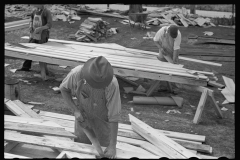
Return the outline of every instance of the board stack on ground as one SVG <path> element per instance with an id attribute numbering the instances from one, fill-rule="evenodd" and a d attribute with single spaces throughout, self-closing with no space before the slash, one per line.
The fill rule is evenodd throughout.
<path id="1" fill-rule="evenodd" d="M 19 18 L 26 19 L 30 18 L 30 16 L 34 8 L 32 5 L 28 5 L 18 4 L 16 5 L 5 5 L 5 17 L 15 17 Z"/>
<path id="2" fill-rule="evenodd" d="M 211 19 L 209 18 L 205 18 L 196 14 L 189 14 L 186 9 L 187 8 L 179 8 L 165 7 L 161 7 L 161 8 L 147 13 L 149 13 L 148 18 L 152 18 L 147 21 L 147 23 L 150 25 L 161 26 L 165 26 L 170 24 L 174 24 L 180 26 L 188 27 L 189 26 L 198 26 L 206 28 L 213 26 L 215 26 L 211 21 Z"/>
<path id="3" fill-rule="evenodd" d="M 81 42 L 89 42 L 93 41 L 96 42 L 101 39 L 103 39 L 112 35 L 113 34 L 111 29 L 107 26 L 109 23 L 105 21 L 104 21 L 100 18 L 95 18 L 89 17 L 83 21 L 79 27 L 79 30 L 74 34 L 76 35 L 70 35 L 69 37 L 70 39 L 74 39 Z"/>
<path id="4" fill-rule="evenodd" d="M 74 116 L 42 111 L 33 109 L 33 111 L 29 105 L 25 104 L 19 100 L 14 100 L 12 101 L 5 98 L 4 102 L 6 106 L 16 116 L 4 115 L 4 154 L 5 158 L 11 157 L 14 158 L 21 158 L 25 157 L 32 158 L 90 158 L 94 159 L 97 153 L 92 145 L 77 143 L 72 140 L 76 137 L 74 134 L 74 123 L 75 119 Z M 131 158 L 135 157 L 140 159 L 144 158 L 159 158 L 164 157 L 171 158 L 182 158 L 197 157 L 205 159 L 206 158 L 218 158 L 204 154 L 212 154 L 212 146 L 205 144 L 206 137 L 202 135 L 198 135 L 178 132 L 154 129 L 130 114 L 131 125 L 120 123 L 119 126 L 117 140 L 117 158 Z"/>

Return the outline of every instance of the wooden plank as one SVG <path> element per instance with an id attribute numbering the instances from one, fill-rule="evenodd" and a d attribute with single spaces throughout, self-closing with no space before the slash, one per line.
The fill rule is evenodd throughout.
<path id="1" fill-rule="evenodd" d="M 177 14 L 180 20 L 184 26 L 184 27 L 188 27 L 188 23 L 184 20 L 186 19 L 181 18 L 183 17 L 181 16 L 178 14 Z"/>
<path id="2" fill-rule="evenodd" d="M 38 126 L 29 124 L 25 124 L 13 122 L 6 122 L 5 120 L 4 125 L 4 129 L 14 130 L 16 131 L 29 133 L 33 133 L 45 135 L 52 135 L 61 137 L 76 138 L 76 136 L 66 131 L 62 128 L 57 128 L 46 126 Z"/>
<path id="3" fill-rule="evenodd" d="M 66 158 L 70 159 L 74 158 L 85 159 L 96 159 L 96 156 L 94 155 L 80 153 L 68 151 L 62 151 L 65 153 L 66 157 Z"/>
<path id="4" fill-rule="evenodd" d="M 177 25 L 175 26 L 180 26 L 178 25 L 174 22 L 174 21 L 170 19 L 166 16 L 165 17 L 164 13 L 163 13 L 160 15 L 172 24 Z"/>
<path id="5" fill-rule="evenodd" d="M 25 20 L 21 20 L 10 22 L 6 22 L 4 23 L 5 27 L 7 26 L 11 26 L 19 24 L 27 23 L 28 22 L 29 24 L 30 20 L 31 19 L 23 19 Z"/>
<path id="6" fill-rule="evenodd" d="M 19 158 L 20 159 L 32 159 L 29 157 L 27 157 L 14 154 L 6 153 L 4 153 L 4 158 L 7 159 Z"/>
<path id="7" fill-rule="evenodd" d="M 199 142 L 197 143 L 193 141 L 181 140 L 182 139 L 170 138 L 173 140 L 184 147 L 188 149 L 195 150 L 201 152 L 208 153 L 212 154 L 212 147 L 208 145 L 202 144 Z M 138 134 L 132 131 L 130 131 L 124 130 L 119 128 L 118 131 L 118 136 L 130 138 L 138 140 L 146 141 L 147 140 Z M 122 138 L 122 140 L 120 137 L 120 141 L 121 140 L 125 142 L 125 141 L 129 141 L 131 140 L 127 140 Z M 132 141 L 135 142 L 137 141 Z M 142 141 L 141 143 L 143 143 Z"/>
<path id="8" fill-rule="evenodd" d="M 218 66 L 222 66 L 222 64 L 218 63 L 217 63 L 206 61 L 199 60 L 185 57 L 179 56 L 179 59 L 184 60 L 195 62 L 196 62 L 209 65 Z"/>
<path id="9" fill-rule="evenodd" d="M 235 96 L 233 96 L 233 94 L 226 86 L 221 92 L 227 100 L 228 102 L 233 103 L 235 102 Z"/>
<path id="10" fill-rule="evenodd" d="M 67 141 L 57 140 L 51 140 L 43 137 L 33 136 L 21 134 L 21 135 L 13 133 L 5 133 L 4 139 L 8 141 L 18 142 L 36 145 L 42 146 L 55 148 L 60 149 L 62 149 L 70 151 L 82 153 L 94 155 L 98 155 L 97 151 L 95 150 L 94 146 L 86 144 L 73 142 Z M 125 151 L 117 149 L 116 157 L 119 158 L 130 158 L 134 157 L 143 158 L 159 158 L 156 156 L 147 157 L 146 155 L 139 153 L 127 151 Z M 102 147 L 103 151 L 106 147 Z"/>
<path id="11" fill-rule="evenodd" d="M 133 130 L 135 131 L 152 143 L 154 145 L 165 152 L 165 153 L 169 155 L 170 158 L 184 158 L 197 157 L 198 159 L 198 156 L 192 153 L 185 148 L 180 145 L 169 138 L 167 137 L 163 134 L 156 132 L 153 128 L 139 120 L 133 116 L 129 114 L 129 116 Z"/>
<path id="12" fill-rule="evenodd" d="M 10 100 L 5 103 L 8 109 L 17 116 L 26 117 L 31 117 L 23 111 L 20 107 L 16 105 L 13 101 Z"/>
<path id="13" fill-rule="evenodd" d="M 188 140 L 193 141 L 201 142 L 205 142 L 206 137 L 201 135 L 197 135 L 184 133 L 178 132 L 168 131 L 166 130 L 154 129 L 158 132 L 163 134 L 168 137 L 173 138 Z M 133 131 L 132 127 L 131 125 L 127 125 L 125 124 L 119 123 L 119 128 Z"/>
<path id="14" fill-rule="evenodd" d="M 64 159 L 68 158 L 66 155 L 65 151 L 63 151 L 55 158 L 58 159 Z"/>
<path id="15" fill-rule="evenodd" d="M 26 24 L 21 24 L 7 27 L 5 27 L 5 32 L 8 31 L 18 30 L 21 29 L 29 27 L 29 23 L 24 23 Z"/>
<path id="16" fill-rule="evenodd" d="M 190 61 L 195 62 L 206 64 L 211 65 L 218 66 L 222 66 L 222 64 L 210 62 L 199 60 L 185 57 L 179 56 L 179 59 Z M 52 39 L 49 39 L 49 41 L 64 43 L 73 44 L 85 44 L 83 43 L 71 41 L 59 40 Z M 159 53 L 154 52 L 139 50 L 134 49 L 136 50 L 134 51 L 141 51 L 141 53 L 143 53 L 153 55 L 157 56 L 156 55 Z M 30 38 L 26 36 L 20 38 L 28 39 Z M 87 45 L 86 42 L 85 45 Z M 112 48 L 115 49 L 117 48 Z M 129 48 L 128 49 L 129 51 Z"/>
<path id="17" fill-rule="evenodd" d="M 117 142 L 116 147 L 116 148 L 127 151 L 137 152 L 142 153 L 147 155 L 152 156 L 153 154 L 140 147 L 137 147 L 133 145 L 127 144 L 129 143 Z"/>
<path id="18" fill-rule="evenodd" d="M 14 100 L 13 102 L 19 107 L 27 114 L 31 117 L 34 118 L 41 118 L 41 116 L 40 116 L 31 109 L 26 105 L 19 100 Z"/>
<path id="19" fill-rule="evenodd" d="M 153 81 L 153 82 L 149 89 L 147 90 L 146 95 L 148 97 L 152 95 L 153 91 L 157 89 L 159 87 L 160 83 L 160 81 L 157 80 Z"/>
<path id="20" fill-rule="evenodd" d="M 224 88 L 226 86 L 221 84 L 220 84 L 214 81 L 208 81 L 208 85 L 219 88 Z"/>
<path id="21" fill-rule="evenodd" d="M 4 121 L 7 122 L 12 122 L 25 124 L 29 124 L 43 126 L 48 126 L 58 128 L 65 128 L 61 126 L 56 123 L 49 121 L 41 119 L 31 118 L 22 117 L 14 116 L 4 115 Z"/>
<path id="22" fill-rule="evenodd" d="M 200 120 L 200 118 L 201 116 L 206 102 L 208 94 L 208 90 L 204 90 L 202 93 L 198 106 L 193 120 L 193 123 L 198 124 Z"/>
<path id="23" fill-rule="evenodd" d="M 223 76 L 222 76 L 225 83 L 230 92 L 234 95 L 232 96 L 235 96 L 235 85 L 234 81 L 230 78 Z"/>
<path id="24" fill-rule="evenodd" d="M 216 102 L 215 98 L 214 97 L 214 93 L 210 91 L 208 91 L 210 98 L 211 96 L 212 102 L 213 102 L 215 107 L 214 108 L 219 118 L 223 118 L 223 116 L 221 110 Z"/>
<path id="25" fill-rule="evenodd" d="M 203 159 L 218 159 L 220 157 L 216 157 L 202 154 L 198 153 L 197 154 L 198 156 Z"/>
<path id="26" fill-rule="evenodd" d="M 59 152 L 51 148 L 42 146 L 33 145 L 29 144 L 19 143 L 16 147 L 12 149 L 10 153 L 13 154 L 24 156 L 30 157 L 33 158 L 56 158 L 59 154 Z"/>

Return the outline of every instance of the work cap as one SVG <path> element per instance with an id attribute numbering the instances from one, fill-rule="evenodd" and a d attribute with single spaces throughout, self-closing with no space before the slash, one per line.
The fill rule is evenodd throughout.
<path id="1" fill-rule="evenodd" d="M 87 61 L 84 65 L 82 69 L 82 73 L 83 77 L 86 81 L 92 88 L 99 89 L 107 87 L 111 82 L 113 78 L 113 69 L 111 65 L 105 57 L 101 56 L 93 58 L 92 58 Z"/>
<path id="2" fill-rule="evenodd" d="M 169 28 L 169 32 L 171 37 L 174 38 L 176 38 L 178 34 L 178 27 L 175 25 L 171 25 Z"/>

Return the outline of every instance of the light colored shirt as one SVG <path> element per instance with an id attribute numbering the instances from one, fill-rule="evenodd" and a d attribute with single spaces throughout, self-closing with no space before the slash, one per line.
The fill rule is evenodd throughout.
<path id="1" fill-rule="evenodd" d="M 121 107 L 121 103 L 120 92 L 118 82 L 115 76 L 113 76 L 113 79 L 111 83 L 106 87 L 105 92 L 106 101 L 106 106 L 108 110 L 108 118 L 109 122 L 119 122 L 121 118 L 120 115 Z M 69 74 L 65 77 L 60 86 L 60 88 L 65 87 L 63 88 L 71 90 L 72 96 L 76 96 L 77 82 L 81 81 L 80 80 L 80 74 L 82 67 L 82 65 L 79 65 L 71 70 Z"/>
<path id="2" fill-rule="evenodd" d="M 153 40 L 159 42 L 157 41 L 161 41 L 164 37 L 163 38 L 165 28 L 168 29 L 169 27 L 170 26 L 165 26 L 160 29 L 159 30 L 156 34 L 154 38 L 153 39 Z M 181 34 L 179 30 L 178 29 L 178 34 L 176 38 L 174 40 L 174 50 L 176 50 L 180 49 L 181 39 Z"/>

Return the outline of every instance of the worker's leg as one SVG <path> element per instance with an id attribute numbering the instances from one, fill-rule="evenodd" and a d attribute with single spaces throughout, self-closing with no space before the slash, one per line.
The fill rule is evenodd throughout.
<path id="1" fill-rule="evenodd" d="M 33 60 L 25 60 L 25 61 L 22 66 L 22 68 L 17 70 L 18 71 L 29 71 L 31 67 L 32 61 Z M 37 40 L 30 38 L 29 42 L 27 43 L 36 43 L 37 41 Z"/>

